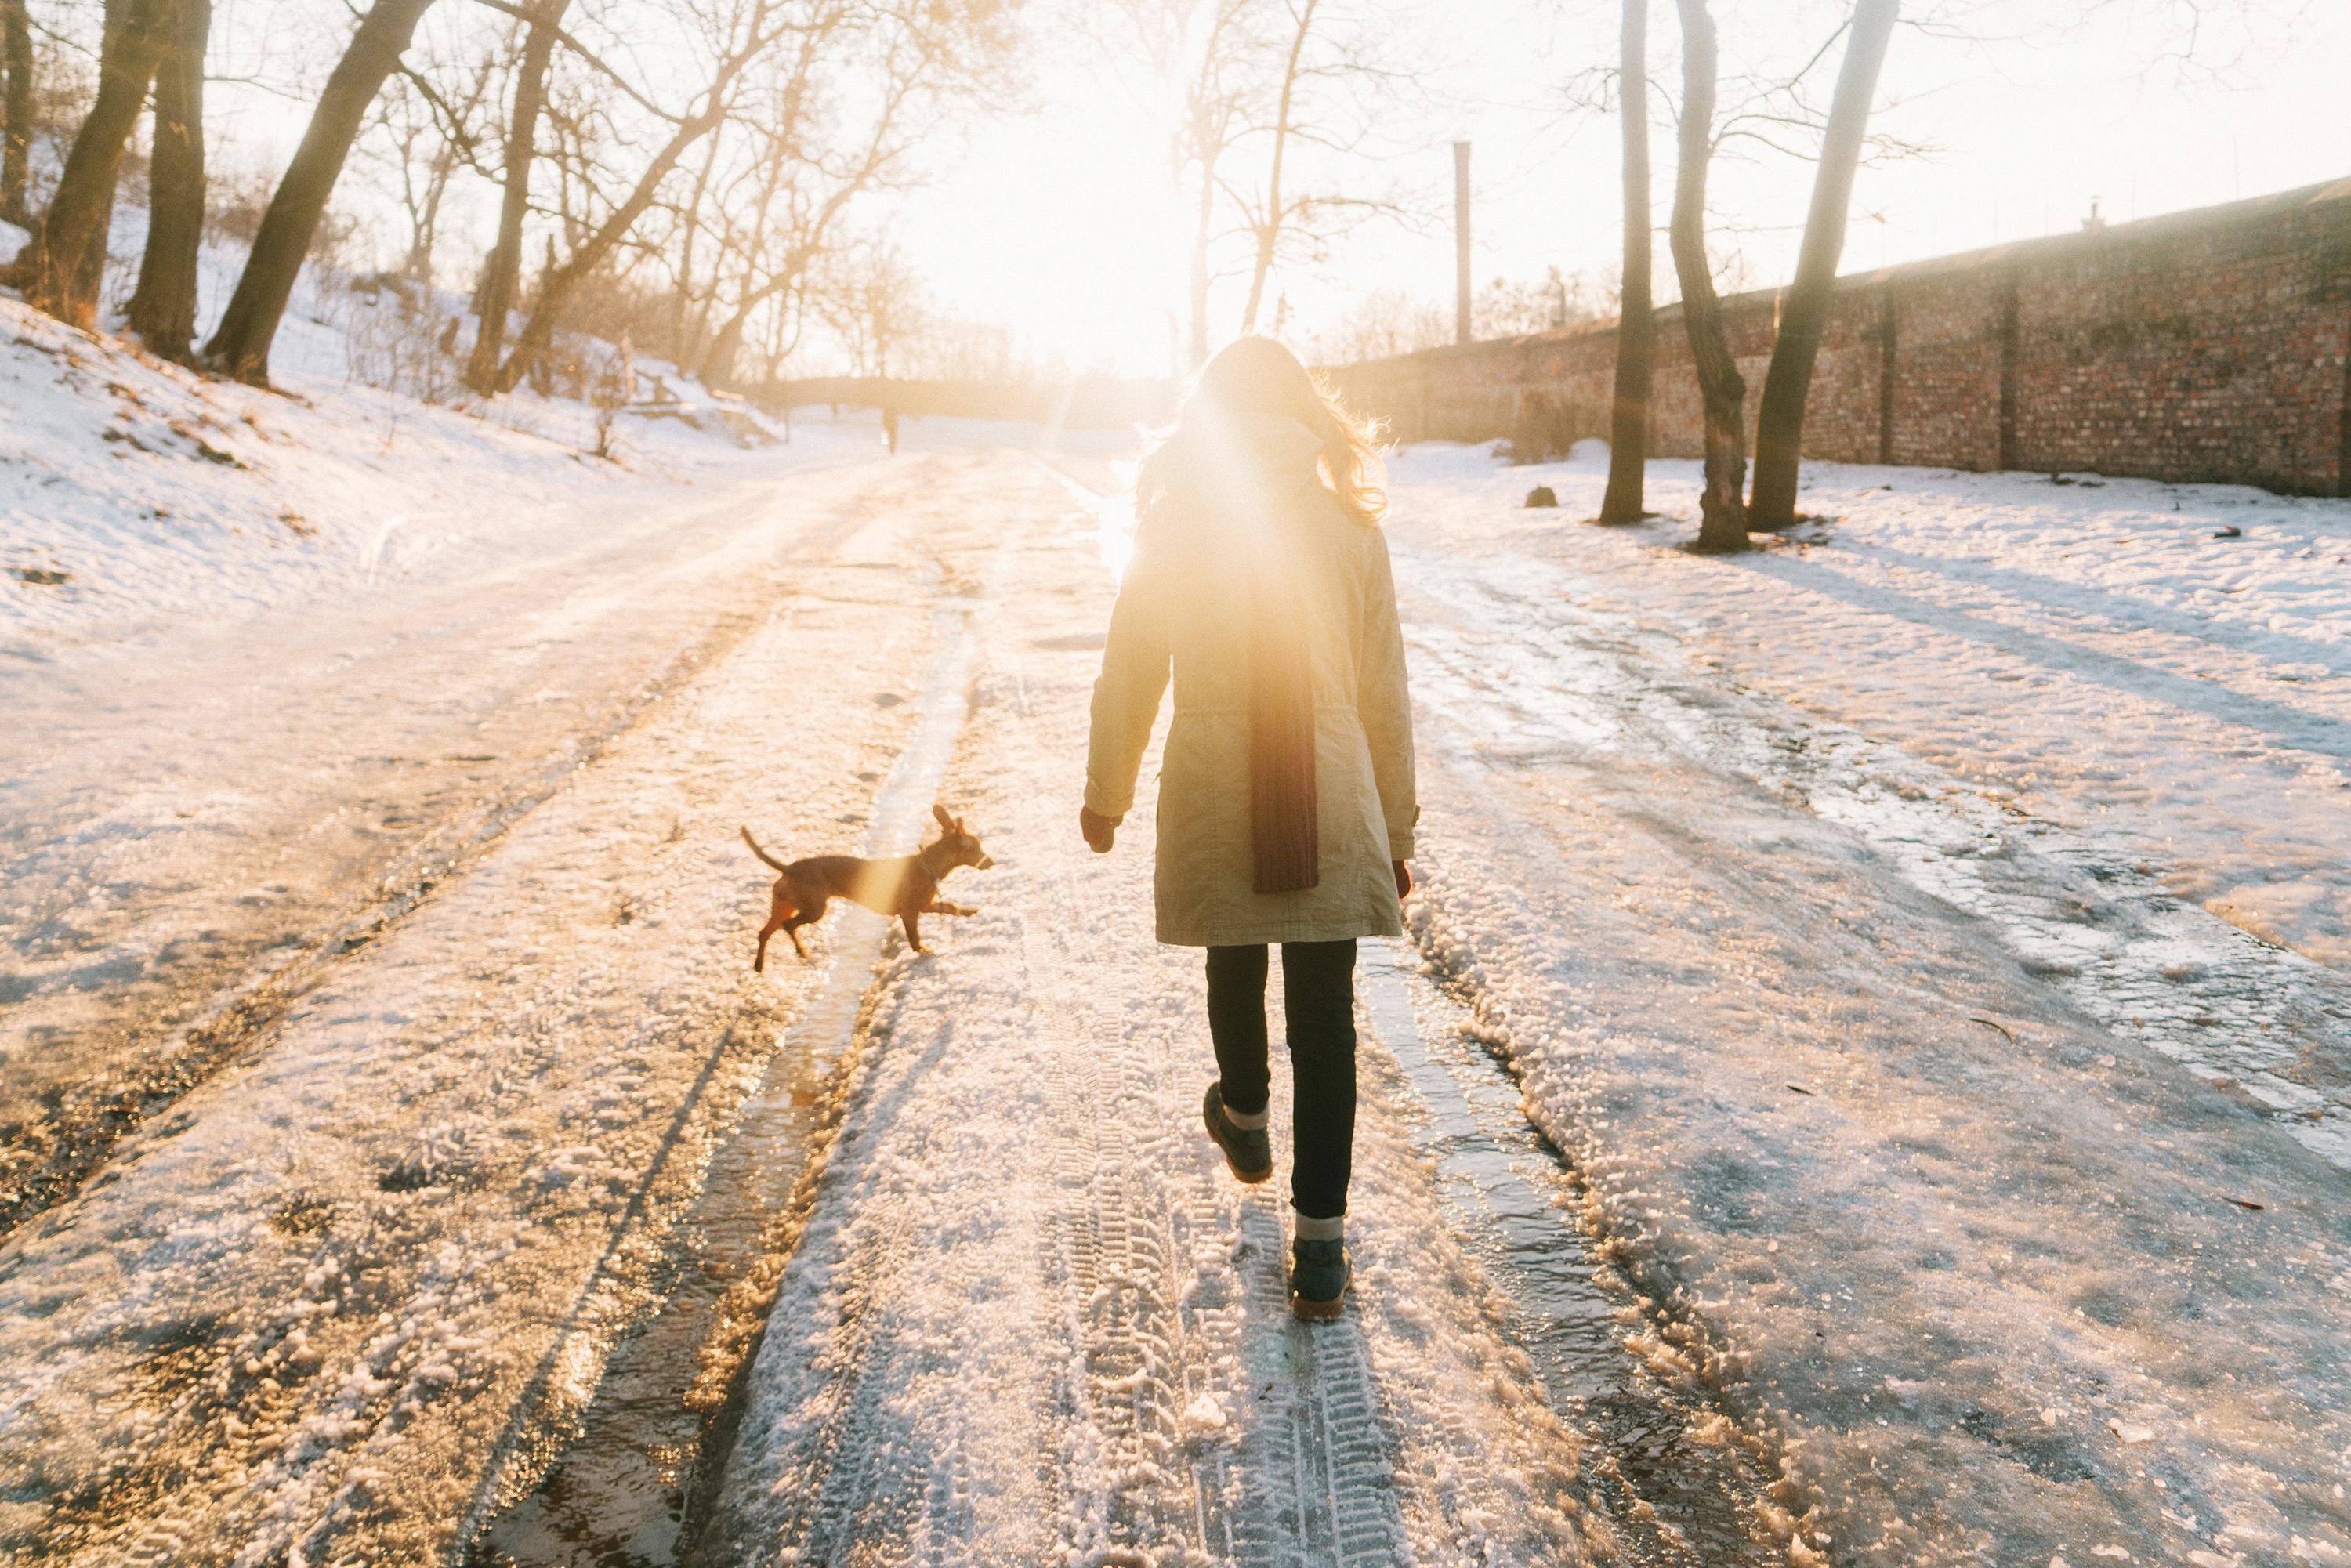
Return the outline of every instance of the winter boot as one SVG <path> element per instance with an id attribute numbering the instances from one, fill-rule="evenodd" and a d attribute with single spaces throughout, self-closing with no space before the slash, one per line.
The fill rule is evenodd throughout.
<path id="1" fill-rule="evenodd" d="M 1268 1112 L 1247 1115 L 1228 1111 L 1221 1099 L 1220 1082 L 1212 1082 L 1207 1088 L 1203 1107 L 1203 1119 L 1209 1135 L 1224 1154 L 1235 1176 L 1245 1184 L 1254 1185 L 1265 1182 L 1272 1173 L 1273 1166 L 1267 1126 Z"/>
<path id="2" fill-rule="evenodd" d="M 1343 1237 L 1343 1218 L 1316 1218 L 1301 1215 L 1296 1218 L 1290 1276 L 1291 1304 L 1296 1316 L 1306 1321 L 1340 1318 L 1343 1309 L 1343 1295 L 1350 1284 L 1352 1270 Z"/>

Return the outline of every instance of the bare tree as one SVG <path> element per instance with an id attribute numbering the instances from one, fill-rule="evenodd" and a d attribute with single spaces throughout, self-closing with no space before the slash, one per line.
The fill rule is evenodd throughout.
<path id="1" fill-rule="evenodd" d="M 539 117 L 545 102 L 548 75 L 569 0 L 537 0 L 521 13 L 526 30 L 522 54 L 514 82 L 511 120 L 506 142 L 504 186 L 497 238 L 488 258 L 476 303 L 479 325 L 465 378 L 475 391 L 490 392 L 497 382 L 509 311 L 517 301 L 531 175 Z"/>
<path id="2" fill-rule="evenodd" d="M 1684 41 L 1684 88 L 1679 131 L 1679 155 L 1669 241 L 1682 293 L 1684 319 L 1702 401 L 1704 466 L 1700 532 L 1695 548 L 1710 554 L 1750 549 L 1745 528 L 1743 405 L 1746 385 L 1729 350 L 1705 243 L 1706 178 L 1712 152 L 1717 89 L 1718 47 L 1715 26 L 1704 0 L 1677 0 Z"/>
<path id="3" fill-rule="evenodd" d="M 572 291 L 606 264 L 656 199 L 662 186 L 688 151 L 727 120 L 737 82 L 747 69 L 795 26 L 800 17 L 777 0 L 750 0 L 739 23 L 723 20 L 723 40 L 707 84 L 695 95 L 695 109 L 681 118 L 657 112 L 674 129 L 626 193 L 611 204 L 602 220 L 573 242 L 569 256 L 548 267 L 528 320 L 489 389 L 499 393 L 511 390 L 549 348 Z"/>
<path id="4" fill-rule="evenodd" d="M 895 246 L 884 237 L 873 236 L 831 257 L 827 269 L 833 276 L 818 281 L 817 306 L 848 352 L 854 375 L 885 378 L 891 376 L 893 351 L 901 352 L 921 336 L 927 319 L 919 277 Z M 902 374 L 906 367 L 902 356 L 899 368 Z"/>
<path id="5" fill-rule="evenodd" d="M 908 186 L 922 175 L 917 154 L 965 106 L 1019 88 L 1009 70 L 1013 35 L 1005 8 L 977 0 L 741 0 L 732 30 L 712 43 L 712 86 L 696 89 L 692 116 L 674 116 L 651 103 L 648 89 L 624 84 L 621 97 L 641 112 L 628 120 L 614 118 L 613 72 L 599 64 L 589 89 L 558 87 L 548 99 L 547 199 L 567 252 L 542 275 L 528 326 L 499 372 L 496 391 L 511 387 L 580 311 L 597 313 L 606 332 L 624 315 L 647 343 L 664 340 L 676 363 L 716 388 L 733 385 L 746 344 L 758 343 L 770 366 L 799 337 L 794 316 L 810 300 L 810 269 L 833 244 L 842 217 L 867 193 Z M 624 162 L 621 152 L 653 123 L 668 138 L 651 163 Z M 647 277 L 666 274 L 669 285 L 656 294 Z"/>
<path id="6" fill-rule="evenodd" d="M 1542 278 L 1525 281 L 1496 277 L 1474 293 L 1472 300 L 1473 340 L 1519 337 L 1562 329 L 1604 316 L 1607 290 L 1582 274 L 1567 278 L 1554 264 Z"/>
<path id="7" fill-rule="evenodd" d="M 1362 157 L 1380 121 L 1368 107 L 1369 91 L 1394 92 L 1415 74 L 1390 68 L 1384 57 L 1397 49 L 1395 8 L 1350 0 L 1123 0 L 1102 10 L 1119 23 L 1086 35 L 1117 70 L 1140 58 L 1150 65 L 1148 88 L 1136 89 L 1140 110 L 1168 125 L 1168 183 L 1186 212 L 1186 296 L 1178 325 L 1179 358 L 1196 367 L 1205 362 L 1218 335 L 1211 328 L 1210 294 L 1225 277 L 1247 277 L 1240 331 L 1263 330 L 1277 277 L 1288 261 L 1322 259 L 1341 235 L 1367 219 L 1410 216 L 1404 202 L 1350 192 L 1337 173 L 1344 160 Z"/>
<path id="8" fill-rule="evenodd" d="M 27 0 L 0 0 L 0 67 L 5 69 L 5 95 L 0 95 L 0 220 L 26 227 L 30 222 L 26 203 L 34 111 L 34 55 Z"/>
<path id="9" fill-rule="evenodd" d="M 1360 163 L 1380 120 L 1370 95 L 1386 97 L 1411 74 L 1389 68 L 1382 57 L 1394 47 L 1393 18 L 1378 7 L 1311 0 L 1283 0 L 1278 18 L 1259 17 L 1255 42 L 1236 61 L 1247 68 L 1244 137 L 1264 137 L 1269 145 L 1264 186 L 1251 191 L 1231 179 L 1219 180 L 1248 248 L 1249 291 L 1241 319 L 1242 334 L 1259 329 L 1270 278 L 1286 258 L 1321 261 L 1346 231 L 1377 217 L 1414 221 L 1408 206 L 1392 197 L 1350 193 L 1338 172 L 1347 160 Z"/>
<path id="10" fill-rule="evenodd" d="M 705 231 L 705 199 L 711 191 L 727 140 L 723 132 L 712 138 L 696 172 L 691 193 L 678 213 L 678 238 L 674 252 L 675 296 L 671 330 L 670 359 L 680 367 L 697 361 L 707 337 L 709 313 L 716 279 L 715 263 L 710 289 L 697 287 L 696 263 L 697 242 Z M 778 158 L 763 168 L 764 184 L 755 206 L 758 225 L 763 225 L 774 196 L 774 184 L 780 177 L 783 160 Z"/>
<path id="11" fill-rule="evenodd" d="M 1623 118 L 1624 255 L 1611 431 L 1610 475 L 1597 522 L 1610 526 L 1634 523 L 1646 516 L 1645 473 L 1655 340 L 1651 276 L 1654 242 L 1649 159 L 1646 27 L 1648 0 L 1624 0 L 1620 88 Z"/>
<path id="12" fill-rule="evenodd" d="M 100 57 L 99 91 L 68 153 L 57 191 L 28 243 L 0 279 L 22 288 L 28 302 L 60 319 L 86 328 L 94 323 L 106 239 L 122 155 L 159 65 L 173 37 L 174 0 L 107 0 Z"/>
<path id="13" fill-rule="evenodd" d="M 1301 62 L 1321 0 L 1292 1 L 1294 25 L 1282 72 L 1275 119 L 1271 130 L 1272 144 L 1266 197 L 1249 224 L 1255 246 L 1251 280 L 1240 329 L 1244 337 L 1254 331 L 1267 278 L 1272 268 L 1285 225 L 1297 214 L 1293 204 L 1284 204 L 1282 187 L 1283 165 L 1290 134 Z"/>
<path id="14" fill-rule="evenodd" d="M 493 177 L 477 161 L 485 132 L 485 116 L 499 77 L 512 64 L 511 52 L 502 43 L 468 50 L 462 63 L 437 57 L 419 68 L 403 64 L 376 102 L 371 136 L 362 140 L 360 151 L 390 173 L 410 233 L 400 272 L 410 281 L 429 287 L 437 280 L 436 256 L 441 214 L 451 186 L 460 173 L 468 170 Z"/>
<path id="15" fill-rule="evenodd" d="M 1747 527 L 1754 530 L 1779 530 L 1792 526 L 1799 476 L 1801 438 L 1809 386 L 1845 237 L 1853 182 L 1884 57 L 1898 14 L 1898 0 L 1858 0 L 1831 109 L 1796 275 L 1782 299 L 1773 352 L 1759 407 L 1754 478 Z"/>
<path id="16" fill-rule="evenodd" d="M 220 325 L 204 349 L 207 360 L 238 380 L 266 383 L 269 350 L 298 275 L 368 108 L 411 42 L 415 26 L 433 0 L 374 0 L 325 86 L 301 142 L 278 185 Z"/>
<path id="17" fill-rule="evenodd" d="M 808 292 L 810 269 L 834 242 L 835 232 L 856 201 L 872 192 L 903 186 L 916 176 L 909 156 L 952 113 L 998 77 L 1005 38 L 914 7 L 893 14 L 845 16 L 827 32 L 807 31 L 756 87 L 740 119 L 751 131 L 747 150 L 757 192 L 749 222 L 723 225 L 709 298 L 726 313 L 697 361 L 704 384 L 721 389 L 736 383 L 737 358 L 757 315 Z M 834 88 L 853 52 L 867 63 L 863 91 L 847 101 Z M 854 274 L 836 267 L 828 275 L 837 280 Z"/>
<path id="18" fill-rule="evenodd" d="M 1207 19 L 1196 62 L 1187 78 L 1181 120 L 1172 151 L 1179 186 L 1190 170 L 1194 214 L 1187 252 L 1188 361 L 1196 370 L 1206 363 L 1209 353 L 1208 299 L 1213 276 L 1211 254 L 1217 233 L 1216 209 L 1220 161 L 1246 129 L 1242 63 L 1249 41 L 1244 25 L 1254 0 L 1207 0 Z"/>
<path id="19" fill-rule="evenodd" d="M 1453 310 L 1450 304 L 1422 298 L 1400 288 L 1373 289 L 1359 298 L 1332 328 L 1316 335 L 1312 341 L 1313 357 L 1320 365 L 1345 365 L 1414 352 L 1454 341 Z"/>
<path id="20" fill-rule="evenodd" d="M 178 0 L 172 38 L 155 71 L 152 150 L 149 183 L 149 224 L 139 281 L 126 309 L 128 328 L 150 351 L 177 362 L 191 362 L 197 302 L 198 261 L 206 212 L 204 109 L 204 58 L 211 24 L 212 0 Z"/>

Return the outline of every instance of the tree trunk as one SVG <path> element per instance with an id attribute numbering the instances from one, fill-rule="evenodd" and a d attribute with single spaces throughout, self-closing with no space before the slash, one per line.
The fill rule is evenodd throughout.
<path id="1" fill-rule="evenodd" d="M 105 20 L 98 94 L 68 156 L 57 193 L 26 246 L 7 271 L 6 279 L 23 289 L 27 302 L 64 320 L 88 329 L 94 323 L 104 247 L 122 154 L 172 30 L 173 0 L 109 0 Z M 99 247 L 101 264 L 95 277 L 86 262 L 94 246 Z"/>
<path id="2" fill-rule="evenodd" d="M 700 360 L 696 375 L 705 387 L 714 391 L 736 390 L 735 370 L 749 319 L 762 303 L 793 287 L 806 265 L 805 257 L 797 256 L 763 287 L 743 297 L 737 308 L 713 336 L 709 346 Z"/>
<path id="3" fill-rule="evenodd" d="M 110 175 L 97 206 L 106 220 L 92 227 L 71 277 L 71 291 L 76 298 L 89 302 L 93 320 L 109 256 L 111 215 L 119 191 L 120 163 Z"/>
<path id="4" fill-rule="evenodd" d="M 29 227 L 26 200 L 33 113 L 34 59 L 26 0 L 0 0 L 0 67 L 5 67 L 5 105 L 0 105 L 0 221 Z"/>
<path id="5" fill-rule="evenodd" d="M 479 298 L 479 327 L 464 379 L 475 392 L 490 392 L 496 385 L 506 340 L 507 312 L 516 305 L 537 124 L 545 99 L 545 85 L 566 0 L 545 0 L 532 11 L 517 81 L 505 160 L 505 184 L 497 239 L 487 263 Z"/>
<path id="6" fill-rule="evenodd" d="M 701 361 L 698 375 L 705 387 L 714 391 L 736 391 L 735 371 L 750 308 L 747 307 L 738 310 L 724 323 L 715 334 Z"/>
<path id="7" fill-rule="evenodd" d="M 1704 487 L 1701 497 L 1701 528 L 1695 549 L 1709 554 L 1748 549 L 1743 501 L 1745 460 L 1742 411 L 1746 386 L 1728 349 L 1705 243 L 1706 185 L 1716 99 L 1717 37 L 1705 0 L 1677 0 L 1684 37 L 1684 85 L 1675 205 L 1669 240 L 1682 292 L 1684 319 L 1703 403 Z"/>
<path id="8" fill-rule="evenodd" d="M 1611 460 L 1608 483 L 1597 522 L 1610 526 L 1635 523 L 1646 516 L 1645 473 L 1655 340 L 1652 293 L 1653 243 L 1646 63 L 1646 0 L 1624 0 L 1622 68 L 1625 246 L 1611 434 Z"/>
<path id="9" fill-rule="evenodd" d="M 211 16 L 211 0 L 178 0 L 173 41 L 157 68 L 154 88 L 154 141 L 150 181 L 150 224 L 138 286 L 127 308 L 128 327 L 152 353 L 181 363 L 191 363 L 197 298 L 198 260 L 206 204 L 203 109 L 204 60 Z"/>
<path id="10" fill-rule="evenodd" d="M 551 345 L 556 327 L 573 288 L 602 263 L 652 204 L 661 185 L 691 146 L 723 122 L 726 110 L 724 93 L 743 62 L 731 60 L 711 89 L 711 108 L 681 124 L 670 141 L 649 164 L 628 198 L 559 266 L 549 269 L 524 329 L 498 374 L 494 392 L 510 392 Z"/>
<path id="11" fill-rule="evenodd" d="M 736 362 L 740 354 L 745 331 L 753 314 L 767 300 L 786 291 L 795 284 L 806 262 L 798 258 L 761 287 L 744 296 L 735 310 L 712 337 L 708 348 L 700 358 L 695 374 L 705 387 L 714 391 L 736 391 Z"/>
<path id="12" fill-rule="evenodd" d="M 673 315 L 668 359 L 683 371 L 690 364 L 701 361 L 703 351 L 701 329 L 707 325 L 708 305 L 697 302 L 694 283 L 696 241 L 706 193 L 725 139 L 714 136 L 707 154 L 697 171 L 690 196 L 682 211 L 676 297 Z M 770 161 L 758 211 L 762 230 L 774 192 L 776 176 L 785 162 L 780 156 Z M 711 294 L 715 297 L 726 255 L 723 240 L 712 263 Z"/>
<path id="13" fill-rule="evenodd" d="M 445 144 L 430 163 L 424 197 L 413 214 L 411 246 L 403 263 L 403 276 L 429 289 L 434 282 L 438 211 L 456 166 L 455 152 Z"/>
<path id="14" fill-rule="evenodd" d="M 1207 299 L 1209 286 L 1208 249 L 1213 221 L 1214 166 L 1204 159 L 1200 172 L 1197 219 L 1191 245 L 1188 285 L 1190 369 L 1196 372 L 1206 365 L 1208 356 Z"/>
<path id="15" fill-rule="evenodd" d="M 1284 218 L 1281 193 L 1281 178 L 1296 79 L 1300 64 L 1319 0 L 1306 0 L 1287 60 L 1274 135 L 1265 219 L 1259 228 L 1250 290 L 1246 304 L 1241 329 L 1243 337 L 1253 332 Z"/>
<path id="16" fill-rule="evenodd" d="M 1782 300 L 1773 353 L 1759 406 L 1754 476 L 1748 528 L 1766 531 L 1792 527 L 1799 476 L 1801 439 L 1809 386 L 1845 237 L 1852 187 L 1875 88 L 1898 9 L 1898 0 L 1856 0 L 1849 45 L 1836 85 L 1796 274 Z"/>
<path id="17" fill-rule="evenodd" d="M 270 348 L 297 277 L 368 107 L 410 43 L 416 25 L 434 0 L 374 0 L 329 79 L 305 132 L 267 210 L 227 309 L 204 354 L 214 365 L 239 380 L 266 385 Z"/>

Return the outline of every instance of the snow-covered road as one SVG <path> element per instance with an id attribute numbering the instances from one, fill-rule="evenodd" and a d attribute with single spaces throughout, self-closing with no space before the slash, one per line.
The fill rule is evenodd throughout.
<path id="1" fill-rule="evenodd" d="M 649 508 L 643 494 L 580 509 L 573 541 L 450 580 L 361 588 L 217 620 L 151 623 L 124 637 L 54 639 L 5 666 L 12 765 L 0 787 L 0 851 L 7 858 L 0 938 L 11 959 L 0 1038 L 0 1103 L 33 1108 L 0 1170 L 0 1228 L 9 1228 L 71 1192 L 122 1131 L 152 1118 L 270 1023 L 337 957 L 375 936 L 452 876 L 670 692 L 732 648 L 772 602 L 778 571 L 824 556 L 893 497 L 869 475 L 802 471 L 789 488 L 766 476 Z"/>
<path id="2" fill-rule="evenodd" d="M 961 587 L 925 549 L 967 458 L 939 456 L 847 477 L 793 476 L 648 521 L 643 549 L 540 598 L 517 588 L 512 620 L 485 611 L 492 639 L 432 638 L 401 679 L 319 682 L 334 702 L 308 753 L 296 717 L 322 705 L 297 688 L 216 751 L 188 745 L 215 789 L 256 775 L 253 810 L 269 813 L 274 783 L 327 765 L 381 715 L 419 776 L 490 724 L 517 768 L 423 825 L 481 851 L 359 946 L 343 942 L 287 984 L 284 1007 L 176 1105 L 123 1139 L 89 1188 L 22 1228 L 0 1256 L 11 1538 L 115 1562 L 147 1540 L 257 1562 L 282 1549 L 382 1560 L 387 1539 L 430 1556 L 490 1507 L 507 1464 L 539 1452 L 594 1385 L 605 1347 L 636 1311 L 706 1158 L 811 983 L 797 970 L 754 983 L 736 933 L 756 894 L 734 826 L 748 818 L 776 844 L 831 842 L 870 812 L 875 784 L 918 725 L 914 685 L 935 636 L 931 608 Z M 316 820 L 264 816 L 249 853 L 297 862 L 319 835 Z M 398 773 L 387 768 L 318 812 L 329 828 Z M 242 870 L 234 854 L 212 874 L 191 851 L 189 897 Z M 579 699 L 569 725 L 541 716 L 559 696 Z M 645 683 L 689 659 L 661 694 Z"/>
<path id="3" fill-rule="evenodd" d="M 2260 850 L 2182 833 L 2172 861 L 2113 822 L 2070 821 L 1948 755 L 1981 629 L 1815 582 L 1917 538 L 1723 564 L 1515 510 L 1530 476 L 1437 451 L 1398 463 L 1394 538 L 1423 726 L 1424 857 L 1411 944 L 1367 944 L 1352 1312 L 1311 1330 L 1286 1312 L 1280 1187 L 1238 1188 L 1196 1129 L 1208 1058 L 1194 955 L 1148 941 L 1149 810 L 1100 859 L 1073 832 L 1086 705 L 1112 590 L 1092 501 L 1107 463 L 924 442 L 901 457 L 775 472 L 581 528 L 580 548 L 486 577 L 65 654 L 0 688 L 39 740 L 9 780 L 7 1103 L 83 1164 L 34 1194 L 0 1256 L 0 1561 L 294 1563 L 2351 1563 L 2344 976 L 2180 899 L 2182 875 L 2243 887 L 2265 853 L 2293 870 L 2305 946 L 2330 940 L 2324 812 L 2298 808 Z M 749 974 L 767 875 L 733 836 L 744 821 L 778 854 L 910 847 L 935 798 L 968 815 L 997 862 L 948 886 L 977 915 L 925 923 L 930 956 L 854 913 Z M 2233 658 L 2182 722 L 2243 725 L 2283 635 L 2326 653 L 2323 604 L 2296 625 L 2219 629 Z M 2146 681 L 2110 702 L 2053 692 L 2118 800 L 2147 760 L 2098 744 L 2097 716 L 2179 695 Z M 2331 674 L 2275 743 L 2330 758 Z M 2212 748 L 2193 762 L 2241 793 L 2285 764 Z M 1902 627 L 1899 668 L 1855 657 Z M 2194 604 L 2145 634 L 2192 641 Z M 1760 679 L 1759 646 L 1810 650 Z M 1568 499 L 1594 472 L 1541 470 Z"/>

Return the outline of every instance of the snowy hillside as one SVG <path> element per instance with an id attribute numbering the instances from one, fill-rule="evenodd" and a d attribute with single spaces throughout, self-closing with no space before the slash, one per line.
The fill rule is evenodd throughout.
<path id="1" fill-rule="evenodd" d="M 2351 983 L 2343 940 L 2351 862 L 2351 504 L 2133 482 L 1811 466 L 1802 532 L 1752 558 L 1692 559 L 1697 465 L 1653 464 L 1650 526 L 1593 528 L 1606 458 L 1510 469 L 1471 449 L 1421 447 L 1395 464 L 1393 535 L 1425 730 L 1426 896 L 1414 917 L 1423 954 L 1475 1002 L 1479 1034 L 1511 1061 L 1536 1123 L 1573 1157 L 1592 1225 L 1667 1321 L 1634 1343 L 1692 1385 L 1724 1389 L 1741 1426 L 1771 1437 L 1854 1561 L 2351 1563 L 2342 1344 L 2351 1308 Z M 1560 511 L 1521 507 L 1536 484 L 1556 490 Z"/>
<path id="2" fill-rule="evenodd" d="M 1799 507 L 1815 518 L 1761 556 L 1692 569 L 1656 549 L 1689 535 L 1698 477 L 1692 463 L 1653 464 L 1649 503 L 1673 516 L 1621 534 L 1556 527 L 1595 512 L 1605 448 L 1573 463 L 1503 468 L 1477 450 L 1432 445 L 1406 455 L 1394 471 L 1403 511 L 1454 545 L 1524 541 L 1562 565 L 1610 573 L 1610 598 L 1654 607 L 1702 637 L 1724 674 L 1901 745 L 2011 818 L 2078 833 L 2122 858 L 2154 864 L 2166 887 L 2268 941 L 2351 968 L 2351 502 L 2277 496 L 2246 487 L 1810 464 Z M 1517 503 L 1536 484 L 1556 489 L 1560 512 L 1520 511 Z"/>
<path id="3" fill-rule="evenodd" d="M 454 361 L 422 369 L 408 349 L 433 338 L 443 319 L 415 317 L 390 289 L 354 292 L 344 278 L 306 271 L 272 355 L 275 394 L 187 372 L 110 338 L 88 335 L 0 295 L 0 641 L 77 634 L 157 617 L 225 612 L 359 588 L 389 576 L 446 579 L 576 540 L 581 512 L 632 494 L 662 496 L 741 461 L 739 440 L 707 399 L 684 408 L 698 421 L 622 414 L 611 461 L 598 459 L 594 412 L 577 400 L 539 397 L 526 388 L 498 401 L 458 400 Z M 870 427 L 805 429 L 790 456 L 816 461 L 878 442 Z M 240 257 L 233 249 L 204 250 L 200 328 L 225 304 Z M 117 217 L 114 253 L 137 256 L 144 214 L 127 205 Z M 441 405 L 409 396 L 428 381 Z M 0 230 L 0 250 L 11 249 L 21 231 Z"/>

